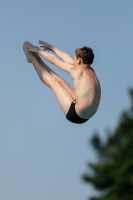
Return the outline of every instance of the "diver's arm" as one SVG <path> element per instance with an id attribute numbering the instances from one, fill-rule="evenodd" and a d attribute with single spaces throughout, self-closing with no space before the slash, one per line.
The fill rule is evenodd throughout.
<path id="1" fill-rule="evenodd" d="M 72 65 L 73 63 L 73 58 L 71 56 L 64 52 L 49 44 L 43 41 L 40 41 L 39 39 L 39 44 L 43 44 L 42 45 L 41 47 L 45 49 L 44 50 L 52 51 L 53 52 L 64 61 L 67 62 L 71 63 Z"/>

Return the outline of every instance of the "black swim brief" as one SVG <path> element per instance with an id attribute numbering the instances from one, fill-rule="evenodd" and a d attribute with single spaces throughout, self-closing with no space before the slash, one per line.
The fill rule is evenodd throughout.
<path id="1" fill-rule="evenodd" d="M 75 110 L 75 105 L 76 101 L 73 101 L 70 106 L 69 110 L 66 116 L 66 117 L 70 122 L 80 124 L 85 122 L 89 119 L 84 119 L 78 116 Z"/>

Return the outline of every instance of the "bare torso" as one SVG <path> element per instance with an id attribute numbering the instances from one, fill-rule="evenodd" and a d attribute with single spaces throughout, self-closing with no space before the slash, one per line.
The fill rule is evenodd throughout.
<path id="1" fill-rule="evenodd" d="M 100 100 L 101 95 L 101 91 L 100 84 L 96 75 L 94 71 L 91 67 L 88 67 L 85 65 L 81 66 L 77 66 L 77 68 L 73 74 L 71 74 L 73 78 L 75 90 L 76 102 L 75 108 L 77 113 L 81 118 L 88 119 L 94 115 L 98 108 Z"/>

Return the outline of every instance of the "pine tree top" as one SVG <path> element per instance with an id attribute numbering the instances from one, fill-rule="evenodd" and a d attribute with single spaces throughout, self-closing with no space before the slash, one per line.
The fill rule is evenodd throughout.
<path id="1" fill-rule="evenodd" d="M 88 183 L 94 185 L 95 189 L 99 191 L 101 195 L 98 197 L 94 197 L 90 200 L 133 200 L 133 89 L 130 89 L 129 92 L 131 101 L 131 105 L 129 109 L 121 113 L 119 121 L 114 131 L 110 133 L 106 141 L 104 142 L 100 139 L 99 134 L 95 134 L 91 141 L 92 145 L 96 152 L 98 156 L 98 161 L 95 163 L 88 163 L 89 170 L 92 170 L 83 175 L 83 180 Z"/>

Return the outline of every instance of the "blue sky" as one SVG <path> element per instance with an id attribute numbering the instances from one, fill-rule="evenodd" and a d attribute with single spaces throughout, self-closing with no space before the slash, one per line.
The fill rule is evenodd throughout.
<path id="1" fill-rule="evenodd" d="M 81 176 L 86 170 L 86 162 L 95 160 L 95 153 L 88 142 L 93 135 L 95 131 L 98 131 L 102 138 L 106 139 L 106 134 L 105 130 L 109 127 L 112 131 L 119 119 L 119 114 L 130 105 L 128 93 L 128 88 L 133 86 L 133 58 L 132 54 L 133 44 L 133 28 L 132 24 L 133 14 L 132 10 L 133 4 L 133 0 L 92 1 L 88 0 L 78 1 L 48 0 L 28 1 L 6 0 L 1 2 L 0 11 L 0 33 L 1 37 L 0 48 L 1 59 L 0 72 L 0 159 L 0 199 L 5 200 L 40 200 L 44 199 L 51 200 L 55 199 L 62 200 L 85 200 L 96 193 L 92 187 L 87 185 L 81 181 Z M 67 121 L 51 90 L 42 84 L 31 64 L 27 63 L 22 48 L 22 44 L 26 40 L 38 46 L 38 39 L 43 40 L 70 54 L 72 57 L 76 48 L 86 45 L 92 48 L 95 54 L 95 59 L 92 66 L 95 70 L 101 84 L 102 92 L 101 102 L 97 113 L 87 123 L 80 125 L 76 125 Z M 66 73 L 46 62 L 51 68 L 68 82 L 72 87 L 72 78 Z"/>

